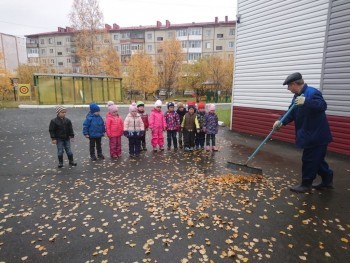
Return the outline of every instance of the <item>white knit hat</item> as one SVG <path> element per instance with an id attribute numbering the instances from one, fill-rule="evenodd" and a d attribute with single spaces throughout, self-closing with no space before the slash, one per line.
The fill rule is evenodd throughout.
<path id="1" fill-rule="evenodd" d="M 155 103 L 155 107 L 160 106 L 162 106 L 162 104 L 161 100 L 157 100 Z"/>
<path id="2" fill-rule="evenodd" d="M 107 107 L 108 107 L 115 104 L 113 101 L 108 101 L 107 103 Z"/>
<path id="3" fill-rule="evenodd" d="M 67 109 L 65 107 L 61 105 L 57 105 L 56 108 L 56 114 L 58 114 L 62 111 Z"/>

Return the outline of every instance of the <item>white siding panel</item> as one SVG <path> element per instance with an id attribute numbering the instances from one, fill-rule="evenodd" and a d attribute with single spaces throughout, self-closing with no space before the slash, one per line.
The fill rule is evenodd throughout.
<path id="1" fill-rule="evenodd" d="M 324 71 L 322 82 L 322 89 L 324 96 L 327 101 L 328 105 L 327 113 L 339 116 L 350 116 L 350 25 L 350 0 L 344 0 L 340 1 L 331 1 L 331 10 L 329 22 L 329 26 L 326 44 L 326 49 L 324 64 Z"/>
<path id="2" fill-rule="evenodd" d="M 297 1 L 289 0 L 282 1 L 278 0 L 259 0 L 255 1 L 243 0 L 238 0 L 238 14 L 242 17 L 236 28 L 237 35 L 233 95 L 233 106 L 238 106 L 271 109 L 284 110 L 288 107 L 293 95 L 282 84 L 287 75 L 297 71 L 302 73 L 306 82 L 317 89 L 320 85 L 326 27 L 329 4 L 329 0 L 301 0 Z M 336 63 L 344 63 L 337 59 Z"/>

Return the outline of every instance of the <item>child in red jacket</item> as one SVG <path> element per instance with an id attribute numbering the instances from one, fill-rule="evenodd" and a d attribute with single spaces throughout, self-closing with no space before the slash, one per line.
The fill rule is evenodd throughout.
<path id="1" fill-rule="evenodd" d="M 107 135 L 109 138 L 110 154 L 111 158 L 116 158 L 120 157 L 122 152 L 121 149 L 121 137 L 123 134 L 123 125 L 124 127 L 123 121 L 119 115 L 117 105 L 113 105 L 109 106 L 107 115 L 106 120 L 106 129 Z"/>

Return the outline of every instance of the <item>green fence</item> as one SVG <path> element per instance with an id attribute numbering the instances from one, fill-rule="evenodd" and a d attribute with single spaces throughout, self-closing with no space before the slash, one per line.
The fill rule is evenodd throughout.
<path id="1" fill-rule="evenodd" d="M 118 78 L 107 76 L 84 75 L 64 74 L 34 74 L 34 84 L 39 104 L 83 104 L 92 102 L 103 103 L 110 100 L 118 102 L 122 102 L 122 78 Z"/>

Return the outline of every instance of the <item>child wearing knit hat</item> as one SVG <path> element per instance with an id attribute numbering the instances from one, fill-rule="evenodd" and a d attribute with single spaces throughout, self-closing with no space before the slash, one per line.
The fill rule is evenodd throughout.
<path id="1" fill-rule="evenodd" d="M 132 103 L 129 108 L 129 113 L 126 117 L 124 121 L 124 135 L 128 138 L 129 142 L 129 151 L 130 157 L 137 157 L 140 155 L 141 145 L 141 138 L 144 134 L 144 124 L 142 120 L 140 115 L 137 112 L 137 107 L 136 103 Z"/>
<path id="2" fill-rule="evenodd" d="M 203 129 L 204 124 L 204 120 L 206 113 L 205 109 L 205 105 L 203 102 L 199 102 L 198 104 L 198 108 L 197 117 L 199 124 L 200 128 L 199 132 L 196 133 L 195 145 L 197 150 L 202 149 L 204 149 L 205 139 L 206 134 L 205 133 Z"/>
<path id="3" fill-rule="evenodd" d="M 153 151 L 157 153 L 157 146 L 159 146 L 160 151 L 164 151 L 164 138 L 163 133 L 166 129 L 166 125 L 164 116 L 161 111 L 162 103 L 159 99 L 155 102 L 154 109 L 151 111 L 149 119 L 149 126 L 152 132 L 152 136 L 151 143 L 153 147 Z"/>
<path id="4" fill-rule="evenodd" d="M 216 142 L 215 137 L 218 132 L 218 117 L 215 112 L 215 104 L 209 104 L 208 108 L 209 112 L 205 115 L 204 121 L 203 128 L 206 133 L 206 150 L 209 151 L 211 150 L 210 143 L 211 143 L 213 151 L 218 151 L 218 149 L 216 146 Z"/>
<path id="5" fill-rule="evenodd" d="M 86 119 L 83 124 L 83 134 L 88 140 L 89 138 L 89 145 L 90 157 L 92 161 L 96 161 L 97 159 L 95 153 L 95 145 L 96 147 L 97 153 L 97 157 L 100 159 L 105 159 L 103 154 L 102 153 L 102 137 L 104 136 L 105 130 L 105 126 L 103 118 L 100 115 L 100 107 L 95 103 L 91 103 L 90 106 L 90 112 L 87 114 Z"/>
<path id="6" fill-rule="evenodd" d="M 143 136 L 141 138 L 141 150 L 146 151 L 147 151 L 146 142 L 146 132 L 148 131 L 149 125 L 148 115 L 149 114 L 145 113 L 144 102 L 140 101 L 139 100 L 136 104 L 137 108 L 145 127 L 145 132 Z"/>
<path id="7" fill-rule="evenodd" d="M 49 129 L 50 135 L 52 142 L 52 144 L 56 144 L 57 148 L 57 152 L 59 163 L 57 168 L 63 168 L 63 155 L 65 151 L 69 160 L 69 166 L 76 166 L 77 164 L 73 159 L 73 154 L 70 145 L 70 141 L 74 139 L 74 133 L 72 124 L 69 119 L 65 117 L 66 113 L 66 108 L 59 104 L 56 108 L 56 117 L 50 121 Z"/>
<path id="8" fill-rule="evenodd" d="M 177 132 L 180 128 L 180 119 L 178 114 L 174 110 L 174 106 L 175 106 L 173 102 L 169 102 L 167 106 L 168 107 L 168 111 L 164 114 L 166 124 L 167 136 L 167 144 L 168 148 L 166 149 L 170 150 L 171 148 L 171 143 L 173 140 L 173 145 L 175 150 L 178 149 L 177 140 Z"/>
<path id="9" fill-rule="evenodd" d="M 177 111 L 176 111 L 179 116 L 180 120 L 180 124 L 182 123 L 184 115 L 188 112 L 187 111 L 183 103 L 182 102 L 178 102 L 177 105 Z M 180 149 L 184 148 L 183 147 L 183 133 L 180 128 L 178 132 L 178 140 Z"/>
<path id="10" fill-rule="evenodd" d="M 112 159 L 120 157 L 122 153 L 121 148 L 121 137 L 123 134 L 123 126 L 124 126 L 122 118 L 119 116 L 118 109 L 117 105 L 113 104 L 108 107 L 108 111 L 106 119 L 106 131 L 108 138 L 109 136 L 110 155 Z"/>

